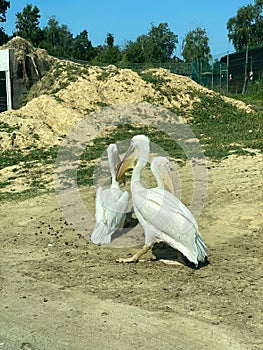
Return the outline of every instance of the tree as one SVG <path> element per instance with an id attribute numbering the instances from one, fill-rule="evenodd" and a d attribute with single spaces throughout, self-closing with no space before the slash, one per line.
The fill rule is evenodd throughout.
<path id="1" fill-rule="evenodd" d="M 43 28 L 43 36 L 45 38 L 41 41 L 39 46 L 47 50 L 49 54 L 58 57 L 71 58 L 72 49 L 73 41 L 73 36 L 67 25 L 63 24 L 61 26 L 55 16 L 54 16 L 49 19 L 47 26 Z"/>
<path id="2" fill-rule="evenodd" d="M 114 64 L 118 63 L 121 59 L 121 52 L 118 46 L 98 46 L 96 49 L 96 56 L 93 60 L 93 63 L 110 64 Z"/>
<path id="3" fill-rule="evenodd" d="M 0 27 L 0 46 L 1 46 L 8 42 L 9 38 L 7 34 L 5 33 L 3 28 Z"/>
<path id="4" fill-rule="evenodd" d="M 197 28 L 191 31 L 189 31 L 183 40 L 182 47 L 182 55 L 186 62 L 191 62 L 194 60 L 200 60 L 208 62 L 212 58 L 209 45 L 209 40 L 206 33 L 206 30 L 200 27 L 197 27 Z"/>
<path id="5" fill-rule="evenodd" d="M 42 31 L 39 26 L 40 12 L 39 8 L 36 6 L 33 7 L 32 4 L 27 4 L 24 8 L 22 12 L 18 13 L 16 13 L 17 20 L 16 21 L 16 28 L 17 30 L 16 35 L 20 36 L 25 39 L 31 42 L 32 44 L 37 46 L 42 39 Z"/>
<path id="6" fill-rule="evenodd" d="M 154 61 L 161 62 L 168 62 L 171 57 L 173 53 L 176 48 L 176 44 L 178 43 L 178 36 L 173 33 L 169 28 L 167 23 L 161 23 L 157 26 L 153 25 L 152 26 L 148 34 L 148 41 L 145 49 L 145 53 L 147 57 L 147 61 L 154 62 Z"/>
<path id="7" fill-rule="evenodd" d="M 94 63 L 109 64 L 114 64 L 118 63 L 121 59 L 121 52 L 119 46 L 115 45 L 114 44 L 114 35 L 110 33 L 107 33 L 105 40 L 106 45 L 102 46 L 103 45 L 99 45 L 96 49 L 96 56 L 93 61 Z"/>
<path id="8" fill-rule="evenodd" d="M 146 35 L 142 35 L 137 38 L 135 42 L 130 41 L 130 40 L 126 42 L 125 48 L 123 52 L 123 57 L 125 57 L 125 61 L 127 62 L 136 63 L 145 63 L 146 59 L 145 50 L 147 40 L 147 36 Z"/>
<path id="9" fill-rule="evenodd" d="M 74 38 L 72 48 L 72 57 L 76 59 L 89 61 L 93 59 L 95 56 L 95 50 L 92 45 L 90 40 L 88 38 L 88 34 L 87 30 L 84 30 Z"/>
<path id="10" fill-rule="evenodd" d="M 200 82 L 202 71 L 203 69 L 207 69 L 209 65 L 209 61 L 213 58 L 212 57 L 209 45 L 209 40 L 206 33 L 206 30 L 198 26 L 195 30 L 189 31 L 183 40 L 182 47 L 182 55 L 186 62 L 195 62 L 197 74 Z"/>
<path id="11" fill-rule="evenodd" d="M 108 47 L 113 47 L 114 43 L 114 38 L 113 34 L 109 33 L 108 32 L 105 40 L 105 41 Z"/>
<path id="12" fill-rule="evenodd" d="M 0 22 L 6 22 L 6 12 L 9 7 L 10 9 L 10 2 L 8 1 L 0 0 Z M 8 41 L 8 36 L 4 31 L 3 27 L 0 27 L 0 46 L 4 44 Z"/>
<path id="13" fill-rule="evenodd" d="M 227 25 L 228 35 L 229 41 L 231 41 L 236 51 L 239 51 L 246 48 L 248 46 L 263 46 L 263 18 L 262 14 L 263 10 L 263 0 L 255 0 L 254 5 L 249 5 L 239 8 L 235 17 L 232 17 L 228 20 Z"/>
<path id="14" fill-rule="evenodd" d="M 6 22 L 6 12 L 9 7 L 10 9 L 10 1 L 0 0 L 0 22 Z"/>
<path id="15" fill-rule="evenodd" d="M 124 52 L 125 56 L 129 62 L 138 63 L 142 63 L 165 62 L 169 61 L 172 57 L 174 51 L 178 42 L 178 36 L 173 33 L 169 28 L 167 23 L 160 23 L 158 26 L 152 25 L 150 30 L 146 35 L 142 35 L 137 38 L 135 42 L 128 41 L 125 48 Z"/>
<path id="16" fill-rule="evenodd" d="M 93 58 L 93 63 L 110 64 L 115 64 L 119 62 L 121 58 L 121 52 L 119 48 L 119 47 L 114 45 L 114 38 L 113 34 L 109 33 L 108 32 L 105 41 L 106 45 L 100 45 L 95 48 L 96 52 L 96 55 L 94 59 Z"/>

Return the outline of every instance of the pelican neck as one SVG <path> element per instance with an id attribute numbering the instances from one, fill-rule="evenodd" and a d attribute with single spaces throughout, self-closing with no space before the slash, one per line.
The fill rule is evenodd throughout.
<path id="1" fill-rule="evenodd" d="M 134 184 L 140 182 L 141 184 L 141 174 L 143 170 L 147 163 L 146 162 L 146 161 L 139 159 L 135 167 L 134 168 L 132 175 L 131 182 Z"/>
<path id="2" fill-rule="evenodd" d="M 148 138 L 147 141 L 143 142 L 138 148 L 139 150 L 139 154 L 137 160 L 137 162 L 133 170 L 131 181 L 131 185 L 137 183 L 141 184 L 141 175 L 142 171 L 146 165 L 149 157 L 150 150 Z"/>

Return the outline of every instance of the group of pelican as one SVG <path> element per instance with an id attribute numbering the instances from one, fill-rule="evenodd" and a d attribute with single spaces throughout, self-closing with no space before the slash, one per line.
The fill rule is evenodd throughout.
<path id="1" fill-rule="evenodd" d="M 124 259 L 118 259 L 119 262 L 129 263 L 138 261 L 140 257 L 148 251 L 157 242 L 164 242 L 176 250 L 185 257 L 197 267 L 199 262 L 204 262 L 207 257 L 207 251 L 206 246 L 202 240 L 196 220 L 190 211 L 174 194 L 174 188 L 170 172 L 170 161 L 165 157 L 153 157 L 151 161 L 151 170 L 156 179 L 157 187 L 148 189 L 143 186 L 141 179 L 142 172 L 148 161 L 150 153 L 150 139 L 144 135 L 136 135 L 131 140 L 130 146 L 123 159 L 120 161 L 116 144 L 110 144 L 107 150 L 112 180 L 111 188 L 104 190 L 100 187 L 97 191 L 96 196 L 96 225 L 91 236 L 91 240 L 97 244 L 109 243 L 113 234 L 118 230 L 123 227 L 125 221 L 125 217 L 129 202 L 129 195 L 127 191 L 123 192 L 119 186 L 119 180 L 124 177 L 126 170 L 133 169 L 130 188 L 131 188 L 133 210 L 144 231 L 145 241 L 144 247 L 131 257 Z"/>

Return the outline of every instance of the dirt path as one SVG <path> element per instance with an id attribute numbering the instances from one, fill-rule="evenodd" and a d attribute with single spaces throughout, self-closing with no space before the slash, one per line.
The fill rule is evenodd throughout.
<path id="1" fill-rule="evenodd" d="M 115 264 L 116 257 L 127 255 L 136 251 L 137 247 L 125 248 L 99 247 L 80 237 L 65 220 L 58 206 L 55 195 L 51 194 L 16 203 L 1 204 L 1 223 L 0 246 L 1 256 L 0 349 L 29 350 L 136 349 L 176 350 L 183 349 L 218 349 L 257 350 L 263 348 L 262 337 L 262 261 L 262 155 L 255 157 L 232 157 L 220 163 L 209 163 L 209 192 L 205 208 L 198 220 L 203 237 L 208 246 L 210 264 L 198 270 L 187 267 L 177 268 L 165 265 L 153 259 L 152 253 L 146 254 L 144 262 L 130 265 Z M 94 188 L 81 189 L 86 204 L 94 211 Z M 139 225 L 134 228 L 134 233 L 142 231 Z M 92 231 L 92 222 L 87 230 Z"/>

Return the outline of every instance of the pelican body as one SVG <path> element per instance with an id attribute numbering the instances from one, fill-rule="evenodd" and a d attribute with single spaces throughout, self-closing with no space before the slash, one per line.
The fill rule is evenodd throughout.
<path id="1" fill-rule="evenodd" d="M 141 173 L 148 161 L 150 150 L 150 140 L 144 135 L 137 135 L 132 138 L 130 147 L 118 167 L 116 175 L 116 181 L 129 169 L 133 169 L 131 181 L 131 191 L 134 211 L 145 232 L 145 244 L 143 248 L 131 258 L 119 260 L 123 262 L 136 262 L 145 253 L 149 250 L 154 243 L 162 241 L 181 252 L 186 258 L 197 266 L 200 261 L 205 261 L 207 256 L 206 247 L 201 238 L 197 223 L 194 217 L 187 207 L 176 197 L 170 192 L 163 188 L 164 183 L 157 171 L 159 167 L 155 167 L 155 176 L 160 186 L 154 188 L 148 189 L 143 186 L 141 182 Z"/>
<path id="2" fill-rule="evenodd" d="M 124 192 L 120 189 L 118 181 L 117 182 L 115 178 L 116 174 L 116 168 L 120 161 L 117 146 L 116 144 L 110 144 L 107 149 L 108 158 L 112 181 L 110 188 L 104 190 L 102 187 L 99 187 L 96 192 L 96 224 L 91 236 L 91 241 L 96 244 L 103 244 L 110 243 L 112 235 L 119 229 L 123 227 L 129 202 L 129 195 L 127 191 Z"/>

